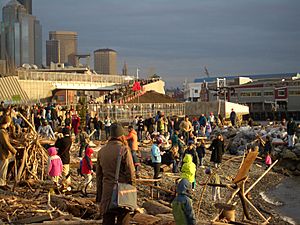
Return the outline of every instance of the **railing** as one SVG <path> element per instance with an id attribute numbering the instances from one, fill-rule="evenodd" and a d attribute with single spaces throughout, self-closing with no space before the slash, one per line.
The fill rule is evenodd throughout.
<path id="1" fill-rule="evenodd" d="M 74 73 L 52 72 L 44 72 L 28 71 L 24 71 L 18 70 L 20 71 L 17 71 L 19 80 L 32 80 L 49 81 L 53 81 L 57 82 L 62 81 L 82 82 L 99 83 L 112 83 L 116 84 L 125 83 L 126 81 L 126 76 L 116 75 L 106 75 L 86 74 Z"/>
<path id="2" fill-rule="evenodd" d="M 89 104 L 89 112 L 93 112 L 98 114 L 100 118 L 105 118 L 103 117 L 108 116 L 113 120 L 121 122 L 129 122 L 133 120 L 137 116 L 143 116 L 143 118 L 147 118 L 154 115 L 159 111 L 163 112 L 167 116 L 171 116 L 175 115 L 180 116 L 185 116 L 185 103 L 132 103 L 128 104 L 128 103 L 124 105 L 116 104 Z"/>

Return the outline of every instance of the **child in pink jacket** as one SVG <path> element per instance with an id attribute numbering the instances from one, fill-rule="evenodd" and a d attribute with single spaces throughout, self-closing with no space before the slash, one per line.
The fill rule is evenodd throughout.
<path id="1" fill-rule="evenodd" d="M 51 178 L 51 179 L 54 183 L 54 184 L 58 185 L 59 177 L 62 174 L 63 166 L 61 159 L 57 154 L 57 151 L 55 147 L 50 147 L 48 150 L 48 156 L 49 154 L 48 161 L 48 174 Z"/>

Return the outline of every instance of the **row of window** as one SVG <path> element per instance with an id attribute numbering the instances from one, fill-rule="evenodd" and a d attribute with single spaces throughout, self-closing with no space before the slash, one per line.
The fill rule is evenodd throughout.
<path id="1" fill-rule="evenodd" d="M 241 92 L 240 95 L 242 97 L 258 97 L 262 96 L 262 93 L 262 92 Z M 287 93 L 291 96 L 300 96 L 300 90 L 291 90 Z M 267 91 L 263 92 L 263 95 L 266 96 L 274 96 L 274 91 Z M 286 95 L 286 91 L 284 90 L 278 90 L 278 96 L 284 96 Z"/>

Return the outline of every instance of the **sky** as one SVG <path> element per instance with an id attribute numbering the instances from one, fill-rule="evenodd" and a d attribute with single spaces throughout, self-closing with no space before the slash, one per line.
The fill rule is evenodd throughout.
<path id="1" fill-rule="evenodd" d="M 294 72 L 300 72 L 300 0 L 294 0 L 140 0 L 33 0 L 33 13 L 40 21 L 43 27 L 43 43 L 44 49 L 49 30 L 69 30 L 78 32 L 78 45 L 79 53 L 91 53 L 98 48 L 112 48 L 118 52 L 118 69 L 120 73 L 125 60 L 131 74 L 135 74 L 136 68 L 140 68 L 140 75 L 145 76 L 151 73 L 156 73 L 166 80 L 169 87 L 174 86 L 180 86 L 185 80 L 189 81 L 204 76 L 205 65 L 212 76 L 247 74 L 256 74 Z"/>

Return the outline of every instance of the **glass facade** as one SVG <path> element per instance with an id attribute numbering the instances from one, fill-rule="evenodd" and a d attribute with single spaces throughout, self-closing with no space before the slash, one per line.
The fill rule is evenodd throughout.
<path id="1" fill-rule="evenodd" d="M 10 1 L 7 5 L 3 7 L 3 14 L 2 12 L 3 21 L 1 24 L 1 58 L 6 59 L 10 65 L 18 67 L 23 65 L 24 63 L 29 64 L 35 64 L 40 67 L 42 63 L 42 28 L 39 22 L 35 16 L 30 15 L 24 7 L 16 1 Z"/>

